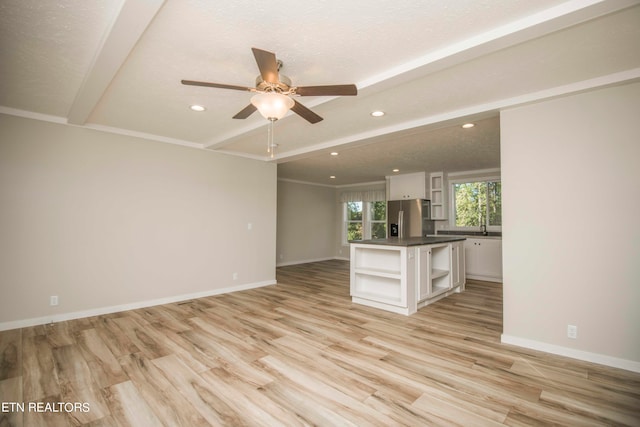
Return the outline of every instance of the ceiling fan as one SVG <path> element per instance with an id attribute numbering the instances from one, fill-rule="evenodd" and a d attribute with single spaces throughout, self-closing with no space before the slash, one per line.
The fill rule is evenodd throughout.
<path id="1" fill-rule="evenodd" d="M 257 93 L 252 98 L 250 104 L 235 115 L 233 119 L 245 119 L 257 110 L 266 118 L 272 122 L 283 117 L 289 109 L 313 124 L 323 120 L 323 118 L 291 97 L 296 96 L 353 96 L 358 94 L 355 84 L 315 86 L 293 86 L 291 81 L 287 76 L 278 74 L 283 62 L 277 59 L 274 53 L 252 47 L 253 54 L 257 63 L 260 73 L 256 80 L 256 87 L 251 87 L 187 80 L 182 80 L 181 84 L 188 85 L 247 91 Z"/>

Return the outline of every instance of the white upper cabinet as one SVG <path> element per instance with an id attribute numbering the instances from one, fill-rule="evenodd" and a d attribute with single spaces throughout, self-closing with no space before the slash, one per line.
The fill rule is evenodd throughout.
<path id="1" fill-rule="evenodd" d="M 421 199 L 426 199 L 426 172 L 419 172 L 417 173 L 406 174 L 391 176 L 389 178 L 389 200 Z"/>
<path id="2" fill-rule="evenodd" d="M 445 177 L 443 172 L 430 173 L 430 185 L 431 215 L 432 219 L 437 220 L 445 220 L 447 216 L 446 193 L 446 188 Z"/>

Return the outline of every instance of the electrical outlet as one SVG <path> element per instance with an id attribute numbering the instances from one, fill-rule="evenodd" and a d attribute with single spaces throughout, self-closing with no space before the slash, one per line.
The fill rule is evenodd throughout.
<path id="1" fill-rule="evenodd" d="M 577 339 L 577 326 L 573 325 L 568 325 L 567 328 L 567 337 L 573 339 Z"/>
<path id="2" fill-rule="evenodd" d="M 59 303 L 58 296 L 50 296 L 50 306 L 57 306 Z"/>
<path id="3" fill-rule="evenodd" d="M 232 278 L 234 281 L 238 279 L 238 273 L 233 273 Z"/>

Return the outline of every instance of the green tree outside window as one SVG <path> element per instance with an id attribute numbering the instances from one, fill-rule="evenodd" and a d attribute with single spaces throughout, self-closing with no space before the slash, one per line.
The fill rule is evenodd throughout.
<path id="1" fill-rule="evenodd" d="M 386 238 L 386 201 L 367 202 L 358 201 L 354 202 L 345 202 L 346 209 L 345 213 L 346 221 L 346 237 L 347 241 L 355 240 L 374 239 L 382 239 Z"/>
<path id="2" fill-rule="evenodd" d="M 370 202 L 370 207 L 371 239 L 382 239 L 386 238 L 386 201 L 379 201 L 375 202 Z"/>
<path id="3" fill-rule="evenodd" d="M 481 225 L 492 226 L 501 226 L 501 182 L 497 181 L 477 181 L 479 182 L 459 183 L 453 185 L 455 206 L 455 225 L 458 227 L 480 227 Z"/>
<path id="4" fill-rule="evenodd" d="M 347 240 L 363 240 L 363 226 L 362 221 L 363 217 L 362 202 L 347 202 Z"/>

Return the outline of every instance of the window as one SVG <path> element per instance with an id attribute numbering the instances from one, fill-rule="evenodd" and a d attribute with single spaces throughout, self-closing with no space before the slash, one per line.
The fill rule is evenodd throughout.
<path id="1" fill-rule="evenodd" d="M 345 204 L 346 208 L 346 219 L 347 241 L 352 240 L 363 240 L 363 212 L 362 208 L 363 202 L 348 202 Z"/>
<path id="2" fill-rule="evenodd" d="M 496 230 L 501 230 L 501 183 L 499 179 L 495 178 L 488 179 L 483 179 L 459 180 L 451 181 L 452 195 L 452 216 L 453 226 L 457 228 L 478 228 L 484 225 L 489 229 Z"/>
<path id="3" fill-rule="evenodd" d="M 345 240 L 343 243 L 347 243 L 351 240 L 382 239 L 386 238 L 386 201 L 365 202 L 359 201 L 353 202 L 344 202 L 345 233 L 343 235 Z"/>

